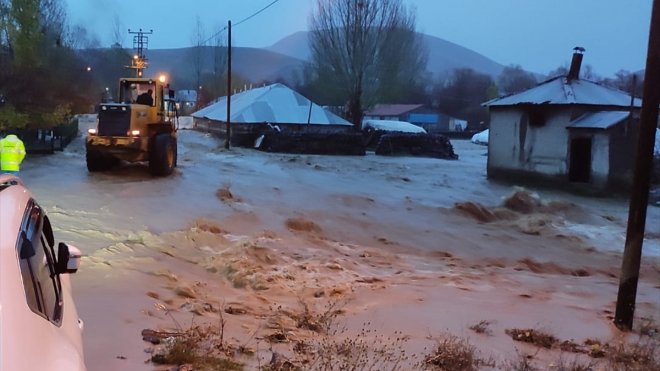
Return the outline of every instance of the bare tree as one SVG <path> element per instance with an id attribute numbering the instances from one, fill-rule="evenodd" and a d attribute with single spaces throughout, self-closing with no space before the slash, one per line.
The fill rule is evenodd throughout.
<path id="1" fill-rule="evenodd" d="M 438 109 L 442 112 L 457 118 L 468 120 L 470 128 L 476 128 L 480 122 L 484 122 L 488 120 L 488 110 L 480 105 L 490 98 L 494 98 L 497 94 L 493 79 L 488 75 L 480 73 L 468 68 L 455 69 L 447 79 L 438 81 L 434 92 L 437 103 Z"/>
<path id="2" fill-rule="evenodd" d="M 225 39 L 228 35 L 223 32 L 217 32 L 213 37 L 213 46 L 212 50 L 213 62 L 213 75 L 211 79 L 211 85 L 209 88 L 211 94 L 214 98 L 220 96 L 226 89 L 225 78 L 224 80 L 228 60 L 227 57 L 227 46 Z M 222 27 L 215 27 L 219 29 Z"/>
<path id="3" fill-rule="evenodd" d="M 644 82 L 644 73 L 641 71 L 635 73 L 622 69 L 615 73 L 614 78 L 606 78 L 598 79 L 600 84 L 623 91 L 641 98 Z"/>
<path id="4" fill-rule="evenodd" d="M 123 48 L 123 45 L 125 33 L 125 28 L 122 23 L 117 13 L 115 13 L 113 17 L 112 30 L 112 47 L 117 48 Z"/>
<path id="5" fill-rule="evenodd" d="M 191 41 L 194 46 L 191 51 L 191 60 L 195 75 L 196 87 L 198 90 L 201 85 L 201 79 L 204 66 L 205 56 L 204 54 L 205 50 L 205 34 L 203 25 L 201 20 L 198 15 L 196 19 L 195 27 L 191 36 Z"/>
<path id="6" fill-rule="evenodd" d="M 40 0 L 39 5 L 39 14 L 41 18 L 42 33 L 46 35 L 47 42 L 51 42 L 58 46 L 62 45 L 66 27 L 66 13 L 61 3 L 61 0 Z"/>
<path id="7" fill-rule="evenodd" d="M 95 33 L 91 32 L 83 26 L 79 24 L 67 27 L 64 36 L 64 44 L 68 47 L 75 50 L 78 49 L 91 49 L 100 47 L 100 43 L 98 38 Z"/>
<path id="8" fill-rule="evenodd" d="M 498 86 L 500 93 L 507 95 L 521 92 L 535 86 L 537 83 L 536 79 L 532 73 L 524 71 L 520 65 L 511 65 L 504 68 L 498 78 Z"/>
<path id="9" fill-rule="evenodd" d="M 413 70 L 421 65 L 424 58 L 417 42 L 406 42 L 406 40 L 416 40 L 415 31 L 416 21 L 414 11 L 404 6 L 402 0 L 317 0 L 315 11 L 310 18 L 310 46 L 312 53 L 312 66 L 317 76 L 331 83 L 347 98 L 347 114 L 355 126 L 359 127 L 362 121 L 364 101 L 373 98 L 382 86 L 392 80 L 397 80 L 396 73 L 406 66 L 413 66 Z"/>

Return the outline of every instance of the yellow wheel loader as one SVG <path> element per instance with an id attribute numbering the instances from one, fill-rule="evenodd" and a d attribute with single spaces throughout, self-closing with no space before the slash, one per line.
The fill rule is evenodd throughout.
<path id="1" fill-rule="evenodd" d="M 99 104 L 98 122 L 97 127 L 89 130 L 86 142 L 86 159 L 88 171 L 93 172 L 108 170 L 123 160 L 130 162 L 148 162 L 150 173 L 155 176 L 166 176 L 172 173 L 177 161 L 177 124 L 178 116 L 174 99 L 174 91 L 170 89 L 164 79 L 136 78 L 120 78 L 118 102 Z"/>

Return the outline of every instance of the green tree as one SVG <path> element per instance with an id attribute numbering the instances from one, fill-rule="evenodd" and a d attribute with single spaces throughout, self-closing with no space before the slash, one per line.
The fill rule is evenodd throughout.
<path id="1" fill-rule="evenodd" d="M 40 19 L 40 0 L 11 0 L 9 8 L 9 23 L 8 27 L 9 45 L 13 55 L 13 61 L 14 67 L 28 69 L 37 67 L 41 62 L 39 50 L 41 45 L 42 37 Z"/>
<path id="2" fill-rule="evenodd" d="M 89 76 L 81 76 L 85 66 L 74 50 L 68 47 L 66 33 L 68 29 L 65 21 L 66 17 L 61 0 L 0 0 L 0 94 L 6 97 L 7 102 L 3 105 L 0 120 L 3 127 L 14 127 L 47 128 L 63 123 L 74 110 L 88 110 L 91 102 L 90 94 L 95 80 Z"/>

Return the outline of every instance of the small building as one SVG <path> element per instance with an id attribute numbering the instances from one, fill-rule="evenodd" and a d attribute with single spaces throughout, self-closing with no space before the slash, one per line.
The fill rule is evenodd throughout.
<path id="1" fill-rule="evenodd" d="M 178 105 L 179 112 L 186 114 L 194 110 L 197 104 L 198 99 L 198 95 L 196 90 L 177 90 L 175 94 L 175 100 Z"/>
<path id="2" fill-rule="evenodd" d="M 523 92 L 503 97 L 484 103 L 489 109 L 490 117 L 488 163 L 487 167 L 488 177 L 498 179 L 534 180 L 579 186 L 593 190 L 610 190 L 623 191 L 628 189 L 632 183 L 641 99 L 633 99 L 629 94 L 578 78 L 584 49 L 576 48 L 568 75 L 553 78 Z"/>
<path id="3" fill-rule="evenodd" d="M 376 120 L 399 121 L 408 122 L 423 128 L 429 133 L 442 133 L 450 131 L 461 131 L 465 129 L 467 125 L 467 122 L 455 119 L 449 116 L 427 108 L 421 104 L 379 104 L 365 113 L 364 120 Z"/>

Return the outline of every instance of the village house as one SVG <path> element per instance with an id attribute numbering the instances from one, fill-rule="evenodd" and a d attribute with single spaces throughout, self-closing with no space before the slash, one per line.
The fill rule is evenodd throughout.
<path id="1" fill-rule="evenodd" d="M 197 90 L 177 90 L 175 94 L 175 100 L 178 105 L 178 109 L 182 112 L 186 114 L 192 111 L 196 107 L 197 103 Z"/>
<path id="2" fill-rule="evenodd" d="M 467 126 L 467 122 L 463 120 L 459 120 L 433 110 L 427 108 L 421 104 L 378 104 L 370 110 L 365 112 L 364 120 L 377 120 L 400 121 L 407 122 L 423 128 L 429 133 L 443 133 L 451 131 L 461 131 L 465 130 Z"/>
<path id="3" fill-rule="evenodd" d="M 489 178 L 528 181 L 532 180 L 577 186 L 593 190 L 626 191 L 632 183 L 641 99 L 633 99 L 629 94 L 579 78 L 584 48 L 576 48 L 568 75 L 553 78 L 523 92 L 495 99 L 483 104 L 489 108 L 490 120 L 487 173 Z"/>

